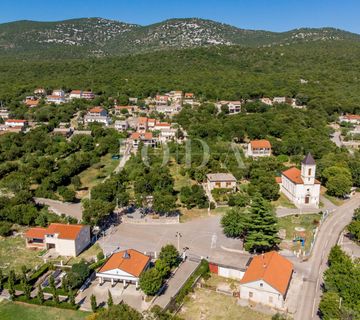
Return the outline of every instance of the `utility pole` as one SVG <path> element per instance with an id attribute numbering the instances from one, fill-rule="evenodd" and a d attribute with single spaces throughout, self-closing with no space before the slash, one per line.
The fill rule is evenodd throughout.
<path id="1" fill-rule="evenodd" d="M 176 232 L 176 235 L 175 235 L 177 238 L 177 249 L 180 253 L 180 239 L 182 236 L 183 235 L 179 232 Z"/>

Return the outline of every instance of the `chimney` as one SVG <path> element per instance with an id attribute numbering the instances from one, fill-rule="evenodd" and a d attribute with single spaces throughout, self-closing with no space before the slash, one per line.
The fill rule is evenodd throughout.
<path id="1" fill-rule="evenodd" d="M 123 259 L 130 259 L 130 256 L 128 252 L 126 251 L 128 250 L 125 250 L 123 255 Z"/>

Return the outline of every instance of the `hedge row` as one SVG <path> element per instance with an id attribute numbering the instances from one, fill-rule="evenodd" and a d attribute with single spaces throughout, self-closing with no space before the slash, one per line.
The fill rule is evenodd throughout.
<path id="1" fill-rule="evenodd" d="M 40 302 L 38 298 L 33 298 L 29 299 L 27 298 L 23 295 L 22 295 L 15 298 L 14 301 L 17 301 L 31 304 L 40 305 L 46 306 L 59 308 L 64 309 L 76 310 L 80 307 L 77 305 L 71 305 L 70 303 L 66 302 L 55 303 L 53 300 L 47 300 L 42 303 Z"/>

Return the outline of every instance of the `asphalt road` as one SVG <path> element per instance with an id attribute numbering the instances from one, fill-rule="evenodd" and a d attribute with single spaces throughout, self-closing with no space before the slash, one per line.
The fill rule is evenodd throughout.
<path id="1" fill-rule="evenodd" d="M 337 242 L 340 234 L 347 224 L 348 225 L 352 219 L 354 209 L 358 208 L 360 205 L 360 194 L 358 193 L 350 200 L 343 205 L 337 208 L 325 221 L 319 230 L 318 237 L 315 243 L 311 257 L 308 261 L 302 263 L 302 265 L 297 264 L 296 267 L 302 270 L 305 280 L 301 291 L 299 295 L 299 303 L 297 311 L 295 315 L 295 320 L 302 320 L 319 319 L 317 312 L 320 299 L 322 293 L 321 288 L 323 273 L 327 267 L 327 261 L 330 250 Z"/>

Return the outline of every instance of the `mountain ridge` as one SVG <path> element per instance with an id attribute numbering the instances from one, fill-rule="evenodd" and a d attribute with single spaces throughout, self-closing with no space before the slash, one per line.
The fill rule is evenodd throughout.
<path id="1" fill-rule="evenodd" d="M 57 58 L 68 57 L 82 57 L 122 55 L 170 49 L 176 49 L 225 45 L 238 45 L 246 47 L 258 47 L 284 45 L 290 45 L 301 42 L 318 41 L 340 41 L 345 40 L 360 41 L 360 35 L 339 29 L 329 27 L 319 28 L 303 28 L 295 29 L 284 32 L 276 32 L 261 30 L 242 29 L 228 24 L 206 19 L 192 18 L 175 18 L 144 26 L 119 21 L 100 18 L 76 18 L 67 20 L 46 22 L 40 21 L 22 20 L 0 24 L 0 56 L 12 56 L 40 58 L 45 57 Z"/>

